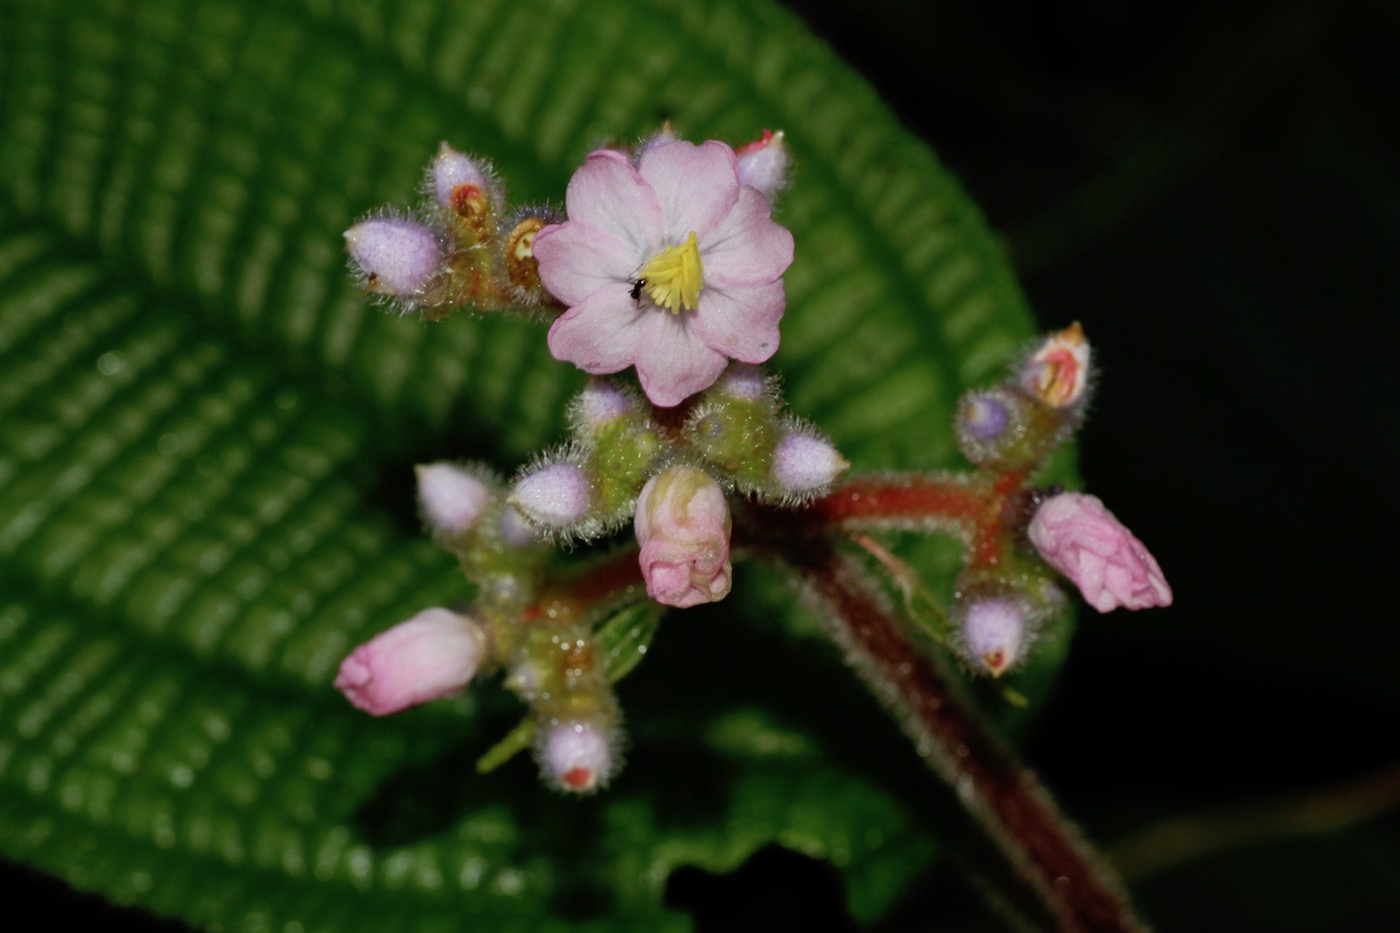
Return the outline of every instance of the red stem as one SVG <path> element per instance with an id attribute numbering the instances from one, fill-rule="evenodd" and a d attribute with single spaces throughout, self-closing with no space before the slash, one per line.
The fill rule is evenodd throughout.
<path id="1" fill-rule="evenodd" d="M 575 621 L 585 614 L 592 616 L 602 615 L 645 595 L 644 581 L 638 561 L 637 547 L 630 547 L 588 565 L 565 580 L 553 583 L 540 593 L 538 599 L 521 614 L 521 620 L 526 622 L 544 619 L 554 622 L 567 623 Z"/>
<path id="2" fill-rule="evenodd" d="M 1122 890 L 1078 832 L 1062 815 L 1052 798 L 962 699 L 953 680 L 907 637 L 902 624 L 856 562 L 839 554 L 828 536 L 781 529 L 782 517 L 764 513 L 752 525 L 766 547 L 780 555 L 806 579 L 826 607 L 835 637 L 871 690 L 887 704 L 930 767 L 955 789 L 959 798 L 1062 932 L 1142 931 Z"/>

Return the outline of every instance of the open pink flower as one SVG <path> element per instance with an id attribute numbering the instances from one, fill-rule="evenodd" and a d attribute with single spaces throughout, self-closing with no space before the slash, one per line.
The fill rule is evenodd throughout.
<path id="1" fill-rule="evenodd" d="M 547 339 L 553 355 L 593 374 L 615 373 L 635 365 L 645 395 L 656 405 L 673 406 L 714 383 L 731 358 L 752 364 L 768 360 L 777 349 L 785 296 L 782 276 L 794 256 L 792 234 L 771 220 L 769 203 L 756 189 L 740 184 L 734 150 L 717 140 L 698 145 L 679 140 L 659 143 L 644 150 L 635 167 L 623 153 L 605 149 L 591 154 L 569 182 L 566 198 L 568 222 L 543 228 L 532 245 L 544 286 L 569 309 L 553 323 Z"/>
<path id="2" fill-rule="evenodd" d="M 729 554 L 731 519 L 723 489 L 706 472 L 689 466 L 676 466 L 651 478 L 640 493 L 635 514 L 635 531 L 640 547 L 639 560 L 650 597 L 663 605 L 684 608 L 721 599 L 730 592 L 732 570 Z"/>
<path id="3" fill-rule="evenodd" d="M 1048 499 L 1038 508 L 1028 528 L 1028 538 L 1047 563 L 1075 583 L 1088 603 L 1101 613 L 1120 607 L 1135 609 L 1171 605 L 1172 593 L 1156 560 L 1133 534 L 1119 522 L 1097 497 L 1068 491 Z"/>

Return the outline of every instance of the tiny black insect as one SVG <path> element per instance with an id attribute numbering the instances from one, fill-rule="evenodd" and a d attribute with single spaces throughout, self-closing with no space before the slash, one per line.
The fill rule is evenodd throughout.
<path id="1" fill-rule="evenodd" d="M 641 297 L 642 291 L 648 282 L 645 278 L 627 279 L 631 287 L 629 294 L 634 301 L 639 302 Z"/>

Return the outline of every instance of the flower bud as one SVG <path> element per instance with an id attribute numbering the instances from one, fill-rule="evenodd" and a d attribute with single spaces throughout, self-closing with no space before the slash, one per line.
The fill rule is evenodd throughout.
<path id="1" fill-rule="evenodd" d="M 1120 607 L 1135 609 L 1171 605 L 1172 593 L 1155 559 L 1132 533 L 1116 519 L 1097 497 L 1068 491 L 1049 498 L 1039 506 L 1027 529 L 1030 542 L 1049 565 L 1076 584 L 1086 601 L 1101 613 Z"/>
<path id="2" fill-rule="evenodd" d="M 960 648 L 968 661 L 995 677 L 999 677 L 1021 660 L 1027 637 L 1027 620 L 1023 610 L 1014 600 L 1003 598 L 985 598 L 972 600 L 963 608 L 960 627 Z"/>
<path id="3" fill-rule="evenodd" d="M 663 144 L 675 141 L 679 139 L 670 120 L 666 119 L 661 125 L 656 133 L 644 139 L 634 147 L 632 155 L 633 165 L 639 163 L 641 156 L 651 149 Z"/>
<path id="4" fill-rule="evenodd" d="M 430 608 L 422 611 L 357 648 L 343 661 L 334 684 L 357 707 L 376 716 L 387 715 L 455 693 L 465 688 L 475 674 L 486 652 L 486 634 L 481 624 L 473 618 L 441 608 Z"/>
<path id="5" fill-rule="evenodd" d="M 571 418 L 578 433 L 589 434 L 639 410 L 639 400 L 635 393 L 609 379 L 591 378 L 572 404 Z"/>
<path id="6" fill-rule="evenodd" d="M 610 779 L 616 768 L 617 758 L 607 731 L 603 727 L 590 722 L 564 721 L 553 724 L 544 730 L 537 752 L 544 778 L 550 784 L 562 790 L 577 793 L 589 793 L 601 787 Z"/>
<path id="7" fill-rule="evenodd" d="M 588 478 L 580 467 L 568 462 L 559 462 L 544 466 L 519 480 L 507 500 L 530 520 L 553 530 L 567 530 L 583 521 L 587 517 L 592 501 L 592 491 Z"/>
<path id="8" fill-rule="evenodd" d="M 765 129 L 759 139 L 739 147 L 736 151 L 739 179 L 742 184 L 754 187 L 770 201 L 785 186 L 791 161 L 784 134 L 781 130 L 775 133 Z"/>
<path id="9" fill-rule="evenodd" d="M 1037 448 L 1030 413 L 1034 403 L 1019 391 L 997 388 L 970 390 L 960 398 L 954 422 L 954 428 L 959 448 L 971 463 L 979 465 L 1008 465 L 1010 461 L 1018 463 L 1035 456 Z M 1061 425 L 1045 425 L 1051 430 L 1063 430 Z"/>
<path id="10" fill-rule="evenodd" d="M 1090 347 L 1079 323 L 1075 322 L 1069 328 L 1050 334 L 1026 362 L 1021 371 L 1020 383 L 1027 392 L 1053 408 L 1069 408 L 1075 406 L 1085 398 L 1089 379 Z"/>
<path id="11" fill-rule="evenodd" d="M 420 507 L 426 522 L 435 533 L 449 537 L 459 536 L 470 529 L 492 501 L 492 491 L 483 481 L 469 471 L 451 463 L 439 462 L 415 467 Z"/>
<path id="12" fill-rule="evenodd" d="M 766 376 L 760 366 L 738 362 L 731 362 L 710 391 L 711 394 L 725 395 L 748 401 L 758 401 L 770 395 L 772 389 Z"/>
<path id="13" fill-rule="evenodd" d="M 416 221 L 400 218 L 384 217 L 363 221 L 344 233 L 348 253 L 365 276 L 364 288 L 369 292 L 406 299 L 410 304 L 424 292 L 443 263 L 444 253 L 434 232 Z"/>
<path id="14" fill-rule="evenodd" d="M 639 559 L 649 596 L 660 604 L 682 608 L 723 599 L 730 591 L 732 567 L 729 558 L 730 516 L 723 489 L 706 473 L 691 466 L 675 466 L 649 479 L 638 498 L 634 522 L 640 549 Z"/>
<path id="15" fill-rule="evenodd" d="M 773 454 L 772 472 L 779 489 L 784 495 L 800 495 L 813 492 L 832 482 L 851 465 L 833 445 L 821 438 L 798 432 L 785 435 L 779 442 Z"/>
<path id="16" fill-rule="evenodd" d="M 443 141 L 429 169 L 429 193 L 438 204 L 456 216 L 469 220 L 484 217 L 489 210 L 492 197 L 492 182 L 484 165 L 452 147 Z"/>

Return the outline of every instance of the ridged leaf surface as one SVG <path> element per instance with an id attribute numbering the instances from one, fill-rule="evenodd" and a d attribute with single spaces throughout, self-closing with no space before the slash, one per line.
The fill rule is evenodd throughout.
<path id="1" fill-rule="evenodd" d="M 784 128 L 799 162 L 779 215 L 798 240 L 778 368 L 795 411 L 820 423 L 862 469 L 952 463 L 948 416 L 959 388 L 994 376 L 1031 328 L 1021 298 L 978 216 L 925 147 L 902 132 L 872 93 L 780 9 L 746 0 L 467 2 L 208 0 L 57 3 L 0 1 L 0 593 L 0 851 L 115 899 L 204 924 L 246 930 L 685 929 L 685 917 L 660 906 L 667 875 L 681 863 L 727 870 L 770 841 L 833 861 L 844 873 L 857 917 L 876 917 L 933 856 L 937 846 L 908 813 L 902 786 L 849 748 L 879 715 L 821 642 L 787 636 L 764 606 L 801 625 L 800 610 L 749 571 L 723 606 L 666 620 L 646 661 L 621 689 L 632 738 L 629 767 L 607 794 L 577 802 L 542 790 L 524 757 L 483 778 L 472 765 L 520 716 L 489 682 L 462 700 L 378 721 L 353 710 L 329 686 L 340 659 L 359 641 L 426 605 L 450 604 L 466 591 L 451 559 L 432 547 L 412 518 L 412 463 L 433 458 L 485 458 L 506 471 L 559 434 L 561 407 L 581 378 L 549 357 L 538 324 L 460 317 L 432 326 L 373 308 L 345 276 L 340 231 L 376 204 L 409 201 L 439 140 L 492 157 L 518 200 L 559 200 L 573 166 L 599 141 L 640 137 L 668 116 L 685 135 L 744 141 L 766 126 Z"/>

